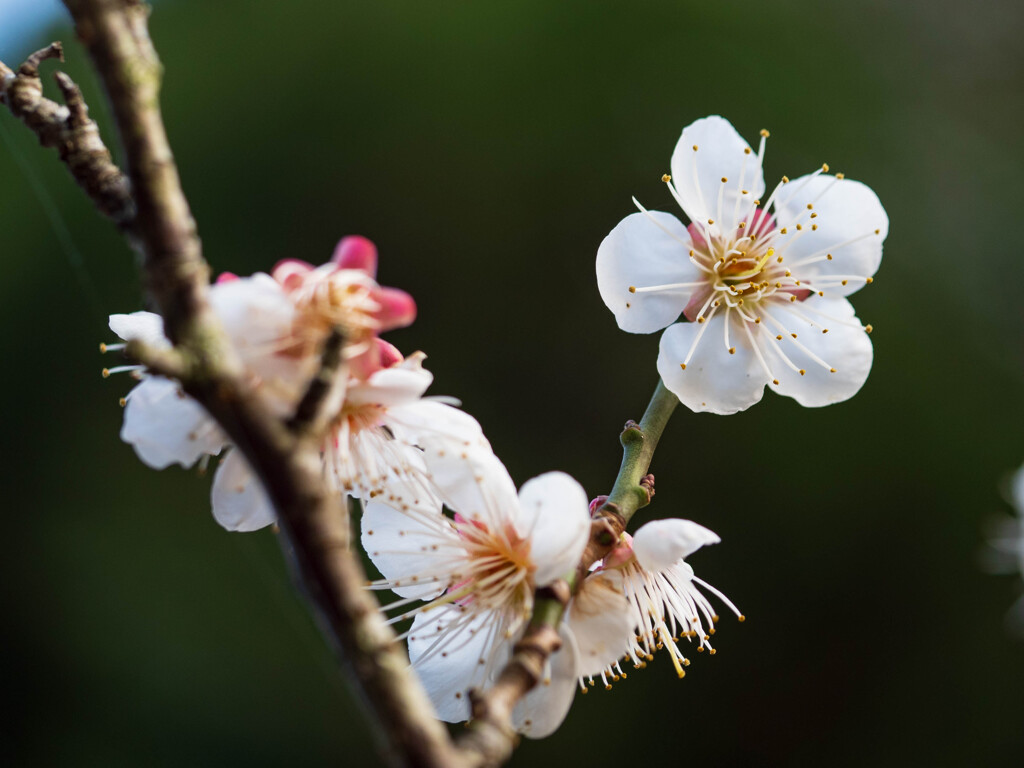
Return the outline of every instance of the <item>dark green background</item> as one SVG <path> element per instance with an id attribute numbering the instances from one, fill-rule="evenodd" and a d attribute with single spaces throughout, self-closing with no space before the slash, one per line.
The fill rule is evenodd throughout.
<path id="1" fill-rule="evenodd" d="M 856 399 L 819 411 L 773 395 L 736 417 L 677 414 L 654 461 L 659 494 L 648 515 L 690 517 L 721 533 L 723 543 L 691 558 L 698 573 L 738 602 L 749 621 L 721 623 L 716 658 L 699 654 L 682 682 L 664 657 L 609 691 L 579 697 L 564 727 L 547 741 L 524 743 L 512 764 L 791 766 L 1020 766 L 1024 757 L 1024 643 L 1005 632 L 1004 614 L 1022 587 L 1019 579 L 986 576 L 977 568 L 985 520 L 1007 513 L 998 483 L 1024 456 L 1021 233 L 1022 5 L 1009 2 L 735 2 L 532 0 L 505 2 L 176 0 L 158 5 L 151 28 L 166 67 L 165 119 L 213 268 L 249 273 L 288 257 L 325 261 L 340 235 L 361 232 L 379 243 L 382 281 L 415 294 L 420 320 L 390 338 L 405 350 L 426 350 L 438 393 L 458 396 L 479 420 L 518 483 L 549 468 L 570 471 L 593 495 L 607 490 L 619 463 L 617 432 L 626 417 L 638 418 L 654 386 L 657 337 L 622 334 L 598 297 L 592 265 L 598 242 L 632 208 L 632 193 L 652 208 L 676 210 L 660 181 L 681 128 L 700 116 L 721 112 L 749 139 L 769 127 L 768 176 L 801 175 L 823 162 L 874 187 L 890 214 L 891 232 L 877 281 L 853 298 L 860 316 L 875 326 L 874 372 Z M 56 160 L 5 112 L 0 125 L 10 145 L 0 152 L 0 321 L 4 330 L 4 697 L 13 708 L 0 749 L 18 766 L 375 765 L 367 726 L 288 581 L 272 533 L 227 535 L 208 514 L 208 480 L 180 470 L 150 471 L 117 439 L 127 378 L 102 380 L 97 344 L 110 338 L 104 315 L 141 307 L 133 259 L 111 226 L 100 220 Z M 105 130 L 110 122 L 82 50 L 62 27 L 70 62 Z"/>

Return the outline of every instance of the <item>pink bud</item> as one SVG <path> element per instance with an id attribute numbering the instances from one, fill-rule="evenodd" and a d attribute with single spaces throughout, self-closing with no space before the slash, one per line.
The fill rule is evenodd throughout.
<path id="1" fill-rule="evenodd" d="M 223 272 L 216 278 L 215 283 L 220 284 L 233 281 L 239 279 L 238 275 L 230 272 Z"/>
<path id="2" fill-rule="evenodd" d="M 374 297 L 381 304 L 381 309 L 377 314 L 377 319 L 380 324 L 382 331 L 407 326 L 413 322 L 416 316 L 416 305 L 414 300 L 407 292 L 394 288 L 382 287 L 379 294 Z"/>
<path id="3" fill-rule="evenodd" d="M 331 261 L 343 269 L 351 269 L 363 271 L 370 277 L 376 277 L 378 256 L 376 247 L 373 242 L 363 236 L 351 235 L 341 239 L 336 247 Z"/>
<path id="4" fill-rule="evenodd" d="M 608 500 L 608 495 L 599 495 L 589 502 L 589 510 L 592 517 Z"/>

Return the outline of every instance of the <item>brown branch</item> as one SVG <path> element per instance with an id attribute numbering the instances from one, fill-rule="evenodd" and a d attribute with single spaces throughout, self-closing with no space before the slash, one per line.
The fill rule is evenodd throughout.
<path id="1" fill-rule="evenodd" d="M 65 107 L 43 96 L 43 86 L 39 74 L 39 66 L 44 60 L 55 58 L 64 61 L 61 43 L 56 42 L 30 56 L 15 74 L 0 61 L 0 100 L 35 133 L 43 146 L 55 148 L 75 179 L 101 212 L 122 229 L 129 230 L 136 214 L 127 178 L 112 161 L 110 153 L 103 142 L 96 123 L 88 117 L 88 111 L 77 85 L 66 74 L 58 72 L 55 76 L 66 103 Z"/>
<path id="2" fill-rule="evenodd" d="M 162 315 L 166 333 L 174 345 L 173 354 L 131 343 L 127 351 L 175 378 L 218 421 L 259 476 L 277 509 L 280 527 L 293 550 L 295 566 L 327 636 L 349 668 L 387 744 L 387 754 L 396 764 L 429 768 L 459 767 L 463 763 L 417 679 L 411 674 L 407 656 L 381 615 L 377 601 L 363 588 L 367 577 L 349 547 L 349 518 L 324 481 L 322 459 L 316 447 L 267 410 L 256 395 L 207 300 L 209 270 L 164 129 L 158 101 L 162 70 L 147 31 L 148 7 L 137 0 L 66 0 L 79 36 L 91 55 L 110 99 L 124 148 L 135 208 L 132 233 L 144 258 L 146 283 Z M 85 108 L 76 89 L 63 82 L 69 104 L 64 121 L 80 125 Z M 314 386 L 303 402 L 316 420 L 327 395 Z M 341 364 L 325 354 L 325 378 Z M 11 81 L 1 72 L 6 87 Z"/>
<path id="3" fill-rule="evenodd" d="M 316 443 L 326 430 L 329 421 L 338 411 L 346 383 L 343 365 L 343 354 L 344 336 L 339 329 L 334 328 L 323 343 L 320 366 L 316 374 L 310 382 L 292 417 L 288 423 L 289 428 L 298 435 L 310 436 Z"/>

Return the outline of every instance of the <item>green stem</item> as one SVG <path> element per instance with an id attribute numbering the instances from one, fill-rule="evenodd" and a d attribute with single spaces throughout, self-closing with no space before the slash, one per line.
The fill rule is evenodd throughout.
<path id="1" fill-rule="evenodd" d="M 667 423 L 680 401 L 659 381 L 652 398 L 639 424 L 629 422 L 621 434 L 620 439 L 624 452 L 619 472 L 607 501 L 601 509 L 617 512 L 627 524 L 637 510 L 650 503 L 651 489 L 641 484 L 641 480 L 647 475 L 654 452 Z"/>

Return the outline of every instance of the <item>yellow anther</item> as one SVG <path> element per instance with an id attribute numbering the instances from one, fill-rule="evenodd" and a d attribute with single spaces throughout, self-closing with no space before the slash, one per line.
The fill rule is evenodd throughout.
<path id="1" fill-rule="evenodd" d="M 873 278 L 869 277 L 866 278 L 866 283 L 869 284 L 873 282 Z"/>
<path id="2" fill-rule="evenodd" d="M 789 182 L 789 178 L 787 176 L 783 176 L 781 180 L 783 184 L 785 184 Z"/>
<path id="3" fill-rule="evenodd" d="M 631 294 L 635 294 L 636 292 L 636 287 L 631 285 L 628 289 Z"/>
<path id="4" fill-rule="evenodd" d="M 709 218 L 708 221 L 709 226 L 714 224 L 714 220 Z"/>
<path id="5" fill-rule="evenodd" d="M 105 354 L 106 353 L 108 349 L 106 344 L 104 343 L 100 343 L 99 346 L 99 350 L 101 354 Z"/>
<path id="6" fill-rule="evenodd" d="M 745 147 L 744 149 L 744 153 L 748 155 L 751 154 L 751 150 L 749 147 Z"/>
<path id="7" fill-rule="evenodd" d="M 811 227 L 812 231 L 816 231 L 818 229 L 818 225 L 813 223 Z"/>
<path id="8" fill-rule="evenodd" d="M 830 373 L 835 373 L 836 371 L 836 369 L 834 368 L 830 368 Z"/>
<path id="9" fill-rule="evenodd" d="M 813 205 L 812 203 L 808 203 L 806 206 L 808 210 L 813 210 Z"/>
<path id="10" fill-rule="evenodd" d="M 800 369 L 799 372 L 801 376 L 802 376 L 806 374 L 806 370 L 804 369 Z"/>
<path id="11" fill-rule="evenodd" d="M 109 369 L 105 368 L 101 370 L 101 375 L 103 378 L 107 378 L 111 375 Z"/>
<path id="12" fill-rule="evenodd" d="M 777 386 L 779 385 L 779 380 L 777 379 L 773 379 L 773 384 Z"/>
<path id="13" fill-rule="evenodd" d="M 873 330 L 873 326 L 871 324 L 867 324 L 865 327 L 865 331 L 870 334 Z"/>
<path id="14" fill-rule="evenodd" d="M 835 178 L 838 180 L 841 180 L 845 178 L 845 174 L 840 172 L 835 174 Z"/>
<path id="15" fill-rule="evenodd" d="M 667 174 L 663 174 L 661 178 L 661 182 L 667 183 L 671 181 L 671 175 Z"/>
<path id="16" fill-rule="evenodd" d="M 682 370 L 686 370 L 686 366 L 687 367 L 685 363 L 681 363 L 680 366 Z"/>
<path id="17" fill-rule="evenodd" d="M 826 259 L 830 261 L 834 259 L 833 258 L 832 254 L 826 254 Z"/>
<path id="18" fill-rule="evenodd" d="M 723 183 L 727 183 L 728 180 L 727 177 L 722 176 L 724 177 L 721 177 L 721 182 Z"/>
<path id="19" fill-rule="evenodd" d="M 761 136 L 766 138 L 770 136 L 770 132 L 766 129 L 762 129 L 761 128 L 760 133 Z"/>
<path id="20" fill-rule="evenodd" d="M 738 621 L 741 622 L 745 622 L 746 618 L 745 615 L 740 614 L 737 618 Z"/>
<path id="21" fill-rule="evenodd" d="M 729 351 L 729 354 L 735 354 L 736 348 L 734 347 L 730 347 L 728 351 Z"/>
<path id="22" fill-rule="evenodd" d="M 823 163 L 822 167 L 822 171 L 826 173 L 829 171 L 829 166 L 827 163 Z"/>
<path id="23" fill-rule="evenodd" d="M 120 407 L 124 408 L 126 405 L 127 401 L 125 397 L 121 397 L 120 399 L 119 397 L 119 403 Z"/>
<path id="24" fill-rule="evenodd" d="M 698 144 L 697 146 L 696 144 L 692 146 L 692 149 L 694 152 L 698 151 Z"/>

